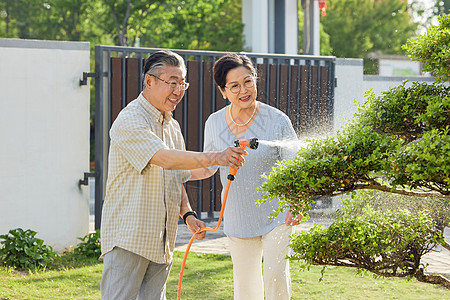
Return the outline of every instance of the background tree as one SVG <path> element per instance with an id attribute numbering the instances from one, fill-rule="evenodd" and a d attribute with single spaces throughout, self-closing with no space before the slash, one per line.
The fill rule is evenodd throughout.
<path id="1" fill-rule="evenodd" d="M 140 10 L 135 4 L 132 12 L 132 0 L 115 1 L 103 0 L 103 4 L 106 6 L 110 13 L 109 18 L 113 23 L 116 30 L 116 40 L 118 41 L 118 45 L 123 46 L 129 46 L 128 32 L 130 16 L 133 13 Z M 149 6 L 147 4 L 147 9 Z"/>
<path id="2" fill-rule="evenodd" d="M 136 41 L 143 32 L 145 32 L 147 28 L 152 27 L 153 14 L 158 11 L 159 6 L 165 5 L 166 1 L 156 0 L 149 1 L 141 0 L 100 0 L 94 2 L 95 8 L 92 12 L 91 20 L 96 26 L 100 28 L 108 35 L 112 37 L 115 45 L 124 46 L 135 46 Z"/>
<path id="3" fill-rule="evenodd" d="M 153 0 L 149 1 L 141 0 L 36 0 L 32 1 L 20 0 L 2 0 L 0 4 L 0 37 L 51 40 L 90 41 L 92 46 L 100 44 L 111 45 L 152 47 L 163 48 L 214 50 L 227 51 L 244 51 L 243 26 L 241 19 L 241 0 L 214 0 L 204 1 L 186 0 L 182 2 L 174 0 Z"/>
<path id="4" fill-rule="evenodd" d="M 160 5 L 151 23 L 152 24 L 140 38 L 140 44 L 147 47 L 156 47 L 178 49 L 203 50 L 230 51 L 244 51 L 243 26 L 241 19 L 241 0 L 215 0 L 204 1 L 186 0 L 181 7 L 178 1 L 172 0 Z"/>
<path id="5" fill-rule="evenodd" d="M 243 51 L 243 25 L 241 21 L 241 0 L 214 0 L 206 1 L 184 0 L 181 6 L 179 1 L 172 0 L 164 1 L 137 1 L 125 0 L 119 1 L 103 0 L 96 4 L 93 20 L 98 27 L 113 38 L 115 44 L 127 46 L 134 46 L 164 48 L 181 49 L 234 51 Z"/>
<path id="6" fill-rule="evenodd" d="M 34 1 L 31 3 L 24 3 L 27 1 L 21 0 L 6 0 L 0 3 L 2 11 L 1 16 L 4 25 L 2 29 L 2 36 L 7 37 L 32 38 L 36 38 L 46 32 L 42 25 L 46 16 L 47 7 L 44 7 L 44 1 Z"/>
<path id="7" fill-rule="evenodd" d="M 331 48 L 330 41 L 330 36 L 325 32 L 323 24 L 321 22 L 320 26 L 320 30 L 319 34 L 320 38 L 320 55 L 327 56 L 333 55 L 332 46 Z M 299 36 L 299 44 L 298 48 L 299 50 L 299 54 L 303 54 L 303 39 L 304 17 L 304 12 L 300 4 L 299 6 L 298 16 Z"/>
<path id="8" fill-rule="evenodd" d="M 320 18 L 325 31 L 330 37 L 330 45 L 332 50 L 332 54 L 338 57 L 355 58 L 365 58 L 365 73 L 375 73 L 375 67 L 367 57 L 367 55 L 374 52 L 388 54 L 404 54 L 400 46 L 405 43 L 408 38 L 415 36 L 418 25 L 413 21 L 411 7 L 407 0 L 393 0 L 389 1 L 369 0 L 331 0 L 327 1 L 327 16 Z M 419 15 L 424 11 L 418 11 Z"/>
<path id="9" fill-rule="evenodd" d="M 328 0 L 327 16 L 320 18 L 325 30 L 330 36 L 330 43 L 333 50 L 333 54 L 338 57 L 361 58 L 371 52 L 380 51 L 387 53 L 396 53 L 401 52 L 401 45 L 405 43 L 407 39 L 413 36 L 418 24 L 414 24 L 408 11 L 408 5 L 407 1 L 401 0 L 383 1 L 373 0 Z"/>
<path id="10" fill-rule="evenodd" d="M 48 0 L 44 6 L 47 10 L 47 22 L 49 23 L 46 29 L 52 38 L 48 39 L 79 41 L 87 37 L 83 34 L 88 31 L 88 24 L 85 19 L 87 9 L 89 5 L 89 2 L 82 0 Z"/>
<path id="11" fill-rule="evenodd" d="M 2 37 L 32 39 L 65 40 L 78 41 L 88 38 L 83 34 L 89 31 L 88 24 L 86 20 L 86 13 L 89 3 L 87 0 L 76 0 L 72 1 L 64 0 L 38 0 L 34 1 L 18 0 L 4 0 L 0 6 L 0 22 L 3 26 L 0 25 L 0 33 Z"/>

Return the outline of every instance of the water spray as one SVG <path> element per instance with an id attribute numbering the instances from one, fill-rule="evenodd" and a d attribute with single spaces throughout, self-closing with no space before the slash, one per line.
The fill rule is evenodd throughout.
<path id="1" fill-rule="evenodd" d="M 271 147 L 279 147 L 293 153 L 297 153 L 301 148 L 305 148 L 308 146 L 309 142 L 305 139 L 299 139 L 301 140 L 293 139 L 289 139 L 285 140 L 274 140 L 270 141 L 266 140 L 259 140 L 259 144 L 261 145 L 265 145 Z"/>
<path id="2" fill-rule="evenodd" d="M 202 228 L 192 236 L 190 240 L 186 249 L 181 268 L 179 279 L 178 290 L 177 295 L 177 299 L 180 300 L 181 294 L 181 287 L 184 269 L 188 253 L 194 240 L 195 234 L 200 233 L 206 231 L 217 231 L 221 224 L 223 218 L 224 210 L 225 206 L 230 185 L 232 181 L 234 181 L 235 177 L 237 173 L 237 170 L 231 167 L 228 176 L 227 175 L 228 182 L 224 192 L 220 214 L 217 226 L 214 228 Z M 259 143 L 257 138 L 253 138 L 246 140 L 236 140 L 234 143 L 236 147 L 240 147 L 243 151 L 247 147 L 254 150 L 258 148 Z"/>

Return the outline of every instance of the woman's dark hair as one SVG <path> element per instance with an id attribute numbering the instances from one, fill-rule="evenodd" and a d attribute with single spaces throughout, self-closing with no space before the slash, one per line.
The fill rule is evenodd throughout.
<path id="1" fill-rule="evenodd" d="M 160 72 L 157 70 L 167 66 L 171 66 L 180 67 L 186 75 L 186 67 L 183 58 L 179 55 L 169 50 L 161 50 L 156 52 L 155 52 L 148 57 L 145 62 L 144 69 L 144 74 L 153 74 L 159 76 Z"/>
<path id="2" fill-rule="evenodd" d="M 216 61 L 213 68 L 214 80 L 217 85 L 223 89 L 226 83 L 226 77 L 229 71 L 237 67 L 242 66 L 248 69 L 252 74 L 256 78 L 257 77 L 256 70 L 251 60 L 247 56 L 242 54 L 231 53 L 225 55 Z"/>

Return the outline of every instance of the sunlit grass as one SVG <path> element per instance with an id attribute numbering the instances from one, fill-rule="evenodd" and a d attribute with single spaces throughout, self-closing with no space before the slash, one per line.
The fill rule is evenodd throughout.
<path id="1" fill-rule="evenodd" d="M 299 262 L 291 263 L 293 299 L 450 299 L 450 291 L 440 286 L 428 284 L 397 278 L 381 278 L 375 279 L 371 274 L 357 275 L 355 269 L 334 267 L 328 267 L 320 283 L 322 267 L 313 266 L 310 271 L 300 271 Z M 95 259 L 80 260 L 71 254 L 66 254 L 59 265 L 55 269 L 33 273 L 21 272 L 0 268 L 0 300 L 25 299 L 101 299 L 99 286 L 102 272 L 102 263 Z M 232 263 L 230 257 L 225 255 L 217 255 L 189 253 L 183 278 L 182 293 L 182 299 L 203 299 L 208 300 L 233 299 Z M 175 252 L 174 264 L 167 285 L 167 300 L 176 299 L 179 274 L 184 253 Z"/>

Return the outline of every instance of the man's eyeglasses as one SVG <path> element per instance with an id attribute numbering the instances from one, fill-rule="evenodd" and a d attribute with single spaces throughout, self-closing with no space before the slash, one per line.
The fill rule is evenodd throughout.
<path id="1" fill-rule="evenodd" d="M 157 76 L 153 74 L 147 74 L 154 77 L 160 80 L 169 85 L 169 87 L 173 90 L 181 89 L 182 90 L 187 90 L 189 86 L 189 83 L 185 82 L 182 82 L 180 83 L 176 81 L 171 81 L 169 82 L 165 80 L 160 78 Z"/>
<path id="2" fill-rule="evenodd" d="M 254 77 L 252 77 L 245 80 L 243 85 L 246 89 L 250 89 L 254 87 L 255 83 L 255 81 Z M 235 83 L 229 87 L 225 86 L 225 88 L 228 88 L 232 93 L 237 94 L 241 91 L 241 85 L 236 83 Z"/>

